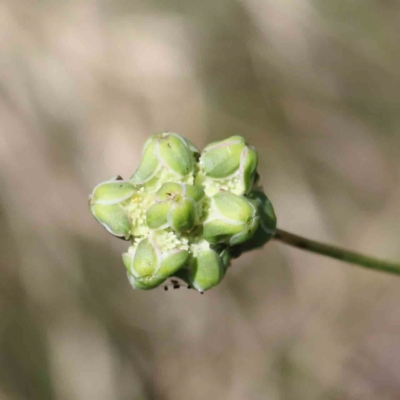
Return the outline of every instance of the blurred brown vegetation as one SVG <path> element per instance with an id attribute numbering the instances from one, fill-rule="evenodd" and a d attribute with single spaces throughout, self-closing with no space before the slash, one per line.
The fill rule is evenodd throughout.
<path id="1" fill-rule="evenodd" d="M 0 12 L 0 399 L 161 399 L 371 400 L 400 399 L 400 278 L 349 266 L 274 243 L 235 262 L 222 284 L 203 296 L 187 290 L 141 292 L 130 289 L 120 257 L 127 244 L 112 237 L 93 220 L 87 209 L 87 195 L 97 183 L 118 174 L 128 178 L 138 165 L 142 143 L 150 133 L 166 130 L 179 132 L 201 147 L 210 141 L 243 134 L 260 152 L 260 170 L 266 191 L 276 207 L 280 228 L 389 259 L 400 259 L 400 3 L 393 0 L 269 0 L 207 1 L 151 0 L 2 0 Z"/>

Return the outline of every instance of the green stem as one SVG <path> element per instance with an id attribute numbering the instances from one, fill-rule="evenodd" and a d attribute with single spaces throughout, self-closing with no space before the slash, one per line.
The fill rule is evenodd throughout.
<path id="1" fill-rule="evenodd" d="M 400 263 L 386 261 L 375 258 L 337 247 L 315 241 L 298 236 L 279 229 L 277 229 L 274 236 L 275 239 L 284 243 L 298 248 L 337 259 L 346 262 L 372 269 L 400 275 Z"/>

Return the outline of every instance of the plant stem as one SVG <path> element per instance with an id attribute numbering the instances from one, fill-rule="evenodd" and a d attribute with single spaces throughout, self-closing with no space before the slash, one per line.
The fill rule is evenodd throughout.
<path id="1" fill-rule="evenodd" d="M 400 263 L 386 261 L 347 250 L 337 247 L 315 241 L 298 236 L 279 229 L 277 229 L 274 236 L 275 239 L 289 245 L 305 250 L 340 260 L 346 262 L 372 269 L 400 275 Z"/>

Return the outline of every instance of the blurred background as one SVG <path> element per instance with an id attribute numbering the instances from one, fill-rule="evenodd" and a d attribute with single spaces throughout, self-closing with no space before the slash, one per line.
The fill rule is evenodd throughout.
<path id="1" fill-rule="evenodd" d="M 400 399 L 400 278 L 355 267 L 274 243 L 235 261 L 223 283 L 203 296 L 187 289 L 144 292 L 131 290 L 120 256 L 127 244 L 112 237 L 89 215 L 86 198 L 96 184 L 118 174 L 127 179 L 138 166 L 141 148 L 149 133 L 168 130 L 182 134 L 202 148 L 209 142 L 240 134 L 259 150 L 262 182 L 275 207 L 282 229 L 389 259 L 400 260 L 400 2 L 393 0 L 218 0 L 190 1 L 168 0 L 2 0 L 0 8 L 0 400 L 42 399 L 182 399 L 283 400 Z"/>

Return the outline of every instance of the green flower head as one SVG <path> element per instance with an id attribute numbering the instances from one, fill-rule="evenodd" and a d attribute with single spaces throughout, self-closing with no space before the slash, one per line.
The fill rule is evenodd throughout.
<path id="1" fill-rule="evenodd" d="M 257 154 L 239 135 L 208 145 L 200 155 L 194 145 L 176 133 L 167 132 L 151 136 L 146 142 L 138 168 L 128 182 L 119 177 L 97 185 L 89 199 L 89 206 L 92 216 L 112 234 L 132 242 L 122 257 L 131 284 L 134 288 L 148 290 L 163 284 L 169 277 L 177 277 L 202 293 L 219 284 L 225 275 L 232 258 L 265 244 L 275 232 L 276 220 L 272 205 L 258 185 Z"/>

